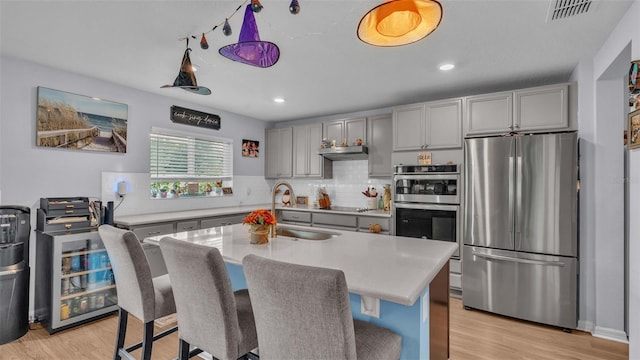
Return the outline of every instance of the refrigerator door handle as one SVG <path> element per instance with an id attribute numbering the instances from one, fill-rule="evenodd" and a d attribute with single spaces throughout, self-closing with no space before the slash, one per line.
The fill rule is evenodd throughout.
<path id="1" fill-rule="evenodd" d="M 508 215 L 509 233 L 513 235 L 514 227 L 514 194 L 513 196 L 514 190 L 514 162 L 515 160 L 513 154 L 513 150 L 511 147 L 510 152 L 508 168 L 508 200 Z M 513 141 L 510 146 L 513 147 Z"/>
<path id="2" fill-rule="evenodd" d="M 514 176 L 515 188 L 515 212 L 514 210 L 515 216 L 514 228 L 515 234 L 514 239 L 515 249 L 519 249 L 521 241 L 521 223 L 520 219 L 522 215 L 522 183 L 523 179 L 522 174 L 522 143 L 519 138 L 515 138 L 515 157 L 516 167 Z"/>
<path id="3" fill-rule="evenodd" d="M 528 259 L 516 258 L 507 256 L 487 254 L 477 252 L 473 250 L 472 255 L 485 258 L 487 259 L 496 260 L 515 262 L 529 264 L 534 265 L 553 266 L 562 267 L 566 266 L 564 262 L 556 261 L 547 261 Z"/>

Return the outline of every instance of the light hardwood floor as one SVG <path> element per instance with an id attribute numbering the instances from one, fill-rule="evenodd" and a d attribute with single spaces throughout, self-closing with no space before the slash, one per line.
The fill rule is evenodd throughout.
<path id="1" fill-rule="evenodd" d="M 515 320 L 474 310 L 470 311 L 464 310 L 459 299 L 452 298 L 450 315 L 451 325 L 450 334 L 451 360 L 517 360 L 521 359 L 552 360 L 574 359 L 578 360 L 622 360 L 628 358 L 628 345 L 593 337 L 587 333 L 576 331 L 567 334 L 557 328 Z M 16 341 L 0 346 L 0 360 L 57 359 L 112 359 L 117 322 L 117 317 L 113 316 L 51 335 L 44 329 L 30 330 L 28 334 Z M 177 354 L 177 335 L 175 333 L 153 344 L 153 360 L 167 360 L 175 358 Z M 142 330 L 141 323 L 130 316 L 126 345 L 141 339 Z M 139 356 L 139 350 L 133 354 Z"/>

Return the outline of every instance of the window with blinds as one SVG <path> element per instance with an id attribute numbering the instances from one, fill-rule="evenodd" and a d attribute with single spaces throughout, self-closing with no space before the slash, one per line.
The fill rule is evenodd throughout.
<path id="1" fill-rule="evenodd" d="M 150 140 L 150 171 L 152 196 L 169 191 L 176 196 L 190 195 L 194 196 L 201 195 L 212 195 L 213 189 L 222 187 L 222 182 L 231 183 L 233 176 L 233 139 L 210 137 L 204 135 L 185 133 L 156 128 L 152 128 Z"/>

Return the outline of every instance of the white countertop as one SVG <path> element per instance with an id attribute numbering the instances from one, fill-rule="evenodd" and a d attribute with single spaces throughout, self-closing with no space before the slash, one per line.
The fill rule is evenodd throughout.
<path id="1" fill-rule="evenodd" d="M 295 240 L 288 237 L 280 236 L 264 245 L 253 245 L 249 243 L 248 226 L 234 225 L 164 235 L 147 238 L 143 242 L 158 244 L 163 237 L 169 236 L 186 241 L 218 248 L 227 263 L 240 264 L 244 255 L 253 254 L 285 262 L 344 270 L 349 292 L 410 306 L 414 303 L 456 250 L 457 244 L 448 242 L 359 232 L 333 230 L 290 225 L 279 225 L 283 227 L 313 231 L 318 230 L 336 233 L 340 235 L 328 240 Z"/>
<path id="2" fill-rule="evenodd" d="M 249 205 L 191 210 L 170 212 L 143 214 L 135 215 L 115 216 L 114 223 L 124 226 L 132 226 L 174 221 L 194 219 L 208 217 L 221 216 L 242 213 L 248 213 L 257 209 L 271 209 L 271 204 L 256 204 Z M 358 212 L 356 207 L 334 207 L 331 209 L 322 209 L 309 205 L 299 205 L 287 206 L 277 205 L 276 210 L 287 210 L 311 212 L 328 213 L 355 215 L 383 217 L 390 217 L 392 215 L 382 210 L 374 210 L 363 212 Z"/>
<path id="3" fill-rule="evenodd" d="M 258 209 L 270 209 L 270 204 L 255 204 L 253 205 L 247 205 L 231 207 L 224 207 L 182 211 L 134 215 L 116 216 L 114 218 L 114 223 L 119 225 L 130 226 L 184 220 L 208 217 L 220 216 L 234 214 L 243 213 L 247 214 L 252 211 Z"/>
<path id="4" fill-rule="evenodd" d="M 369 210 L 361 212 L 358 211 L 359 208 L 353 207 L 333 206 L 329 209 L 323 209 L 316 207 L 312 205 L 300 205 L 284 206 L 280 205 L 275 207 L 278 210 L 287 210 L 308 212 L 325 213 L 339 214 L 352 215 L 367 216 L 380 217 L 390 218 L 391 214 L 382 210 Z"/>

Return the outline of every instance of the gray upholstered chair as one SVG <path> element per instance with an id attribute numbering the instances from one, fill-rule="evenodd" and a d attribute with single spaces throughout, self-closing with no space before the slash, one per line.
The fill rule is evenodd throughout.
<path id="1" fill-rule="evenodd" d="M 184 360 L 204 350 L 220 360 L 235 360 L 241 357 L 253 357 L 251 351 L 258 347 L 258 343 L 250 298 L 246 289 L 233 292 L 230 279 L 223 259 L 217 248 L 189 243 L 169 237 L 163 237 L 159 243 L 173 286 L 176 304 L 179 330 L 179 359 Z M 189 352 L 190 346 L 195 346 L 197 350 Z"/>
<path id="2" fill-rule="evenodd" d="M 254 255 L 247 255 L 243 260 L 243 266 L 254 310 L 261 360 L 302 359 L 398 359 L 401 351 L 401 337 L 390 330 L 365 322 L 353 319 L 350 306 L 349 296 L 344 273 L 339 270 L 291 264 L 272 260 Z"/>
<path id="3" fill-rule="evenodd" d="M 101 225 L 98 230 L 105 247 L 109 256 L 116 283 L 119 311 L 119 320 L 114 359 L 131 358 L 130 352 L 142 347 L 142 360 L 151 359 L 152 342 L 176 331 L 178 327 L 173 327 L 154 335 L 154 320 L 175 313 L 176 309 L 171 285 L 168 274 L 153 278 L 151 274 L 150 267 L 139 239 L 133 232 L 108 225 Z M 127 326 L 128 314 L 132 315 L 144 322 L 143 341 L 125 348 L 124 344 Z"/>

